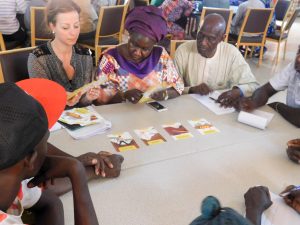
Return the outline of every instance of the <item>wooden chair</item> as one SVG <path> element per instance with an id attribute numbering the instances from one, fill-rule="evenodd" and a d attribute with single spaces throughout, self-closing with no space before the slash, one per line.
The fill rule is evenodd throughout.
<path id="1" fill-rule="evenodd" d="M 149 0 L 134 0 L 134 6 L 136 7 L 141 6 L 145 6 L 149 5 Z"/>
<path id="2" fill-rule="evenodd" d="M 98 66 L 99 60 L 99 58 L 103 51 L 105 51 L 107 49 L 112 48 L 118 46 L 116 45 L 98 45 L 96 48 L 95 54 L 96 62 L 96 66 Z"/>
<path id="3" fill-rule="evenodd" d="M 25 79 L 29 78 L 27 67 L 27 64 L 29 53 L 31 53 L 35 47 L 27 47 L 29 48 L 24 48 L 9 50 L 4 51 L 0 52 L 0 83 L 9 81 L 10 82 L 16 82 Z"/>
<path id="4" fill-rule="evenodd" d="M 31 15 L 30 19 L 31 33 L 31 46 L 34 46 L 42 44 L 53 38 L 53 36 L 47 24 L 46 25 L 45 12 L 45 7 L 31 7 Z"/>
<path id="5" fill-rule="evenodd" d="M 171 40 L 170 47 L 170 55 L 172 59 L 174 59 L 176 50 L 180 45 L 188 41 L 191 41 L 189 40 Z"/>
<path id="6" fill-rule="evenodd" d="M 286 48 L 289 32 L 298 15 L 300 14 L 300 8 L 297 8 L 294 12 L 291 17 L 285 17 L 284 19 L 280 30 L 276 30 L 275 33 L 273 33 L 267 36 L 266 39 L 267 41 L 276 42 L 277 44 L 276 60 L 276 64 L 278 63 L 279 59 L 279 54 L 280 46 L 283 41 L 285 42 L 284 47 L 284 52 L 283 59 L 285 59 Z"/>
<path id="7" fill-rule="evenodd" d="M 226 23 L 226 30 L 225 34 L 226 34 L 225 42 L 228 42 L 228 37 L 230 30 L 231 23 L 233 15 L 233 10 L 228 9 L 216 8 L 208 8 L 204 7 L 202 10 L 200 22 L 200 27 L 203 24 L 205 16 L 215 13 L 221 15 L 224 19 Z"/>
<path id="8" fill-rule="evenodd" d="M 241 46 L 246 46 L 245 55 L 244 55 L 246 59 L 247 56 L 248 50 L 247 46 L 251 46 L 252 47 L 251 56 L 255 47 L 261 47 L 259 57 L 258 66 L 261 64 L 262 60 L 263 53 L 263 49 L 265 45 L 267 30 L 271 20 L 273 13 L 273 9 L 269 8 L 271 9 L 248 9 L 245 16 L 236 44 L 238 48 Z"/>
<path id="9" fill-rule="evenodd" d="M 118 45 L 122 40 L 122 36 L 124 24 L 125 16 L 127 10 L 128 4 L 124 5 L 112 6 L 105 7 L 101 7 L 100 9 L 97 26 L 96 33 L 94 38 L 85 40 L 79 41 L 79 45 L 80 44 L 95 51 L 98 45 Z M 97 59 L 95 63 L 97 64 Z"/>
<path id="10" fill-rule="evenodd" d="M 0 31 L 0 51 L 5 51 L 6 49 L 5 44 L 2 33 Z"/>

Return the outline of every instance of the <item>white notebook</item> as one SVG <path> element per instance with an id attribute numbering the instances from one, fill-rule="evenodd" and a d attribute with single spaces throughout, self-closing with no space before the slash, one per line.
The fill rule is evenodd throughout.
<path id="1" fill-rule="evenodd" d="M 208 95 L 202 96 L 198 94 L 192 94 L 191 96 L 201 103 L 203 105 L 213 112 L 217 115 L 221 115 L 231 113 L 235 111 L 236 110 L 232 107 L 228 108 L 221 107 L 219 103 L 216 103 L 213 99 L 218 99 L 218 98 L 221 93 L 217 91 L 214 91 Z M 214 98 L 212 99 L 210 98 Z"/>
<path id="2" fill-rule="evenodd" d="M 257 128 L 261 129 L 265 129 L 272 119 L 274 115 L 274 114 L 258 110 L 253 110 L 255 111 L 249 112 L 241 111 L 238 116 L 238 121 Z"/>

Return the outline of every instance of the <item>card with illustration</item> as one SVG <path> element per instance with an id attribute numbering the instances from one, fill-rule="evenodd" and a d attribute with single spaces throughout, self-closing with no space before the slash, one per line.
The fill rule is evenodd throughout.
<path id="1" fill-rule="evenodd" d="M 164 125 L 162 125 L 165 130 L 172 136 L 174 140 L 178 140 L 185 139 L 193 137 L 193 136 L 181 123 L 177 122 L 176 123 Z"/>
<path id="2" fill-rule="evenodd" d="M 96 111 L 92 106 L 87 106 L 89 107 L 78 108 L 74 108 L 69 110 L 65 110 L 60 117 L 59 120 L 60 121 L 66 124 L 71 125 L 75 125 L 86 126 L 94 124 L 103 122 L 103 117 L 98 113 Z"/>
<path id="3" fill-rule="evenodd" d="M 205 119 L 201 118 L 203 119 L 189 120 L 188 121 L 191 125 L 193 127 L 199 131 L 202 135 L 218 133 L 219 132 L 221 132 L 209 122 Z"/>
<path id="4" fill-rule="evenodd" d="M 134 130 L 137 135 L 146 145 L 150 145 L 159 144 L 166 142 L 166 141 L 160 133 L 153 127 L 147 127 L 149 128 L 142 129 L 138 129 Z"/>
<path id="5" fill-rule="evenodd" d="M 122 132 L 124 133 L 119 133 L 107 135 L 107 136 L 110 140 L 112 144 L 116 150 L 116 151 L 121 152 L 131 150 L 135 150 L 139 148 L 139 147 L 135 141 L 132 137 L 129 132 Z"/>

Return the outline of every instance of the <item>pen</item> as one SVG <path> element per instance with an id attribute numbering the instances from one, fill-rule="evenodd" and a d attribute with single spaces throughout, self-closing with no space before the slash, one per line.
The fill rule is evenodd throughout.
<path id="1" fill-rule="evenodd" d="M 283 193 L 280 194 L 281 197 L 284 197 L 288 195 L 292 192 L 295 191 L 300 190 L 300 186 L 295 186 L 295 187 L 290 190 L 290 191 Z"/>
<path id="2" fill-rule="evenodd" d="M 210 96 L 208 97 L 217 103 L 220 103 L 220 101 Z"/>

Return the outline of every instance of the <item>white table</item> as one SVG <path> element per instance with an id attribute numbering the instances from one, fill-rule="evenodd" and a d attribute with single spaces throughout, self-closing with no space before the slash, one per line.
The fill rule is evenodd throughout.
<path id="1" fill-rule="evenodd" d="M 287 140 L 299 137 L 299 130 L 285 121 L 282 117 L 266 106 L 262 109 L 276 114 L 266 130 L 262 131 L 237 122 L 237 112 L 221 116 L 216 116 L 188 95 L 161 103 L 168 107 L 168 111 L 158 113 L 145 105 L 133 105 L 129 103 L 103 106 L 97 108 L 98 112 L 113 123 L 112 129 L 105 134 L 95 136 L 85 140 L 78 141 L 74 140 L 63 130 L 51 134 L 50 142 L 73 155 L 78 155 L 88 151 L 96 152 L 102 150 L 115 151 L 106 134 L 129 130 L 141 149 L 121 153 L 125 158 L 122 172 L 120 177 L 116 179 L 97 180 L 90 183 L 89 187 L 100 224 L 111 225 L 186 225 L 199 215 L 200 204 L 203 198 L 208 195 L 214 195 L 218 197 L 224 206 L 230 206 L 243 213 L 244 207 L 243 194 L 247 191 L 248 187 L 260 184 L 268 186 L 273 192 L 278 193 L 288 184 L 299 184 L 299 166 L 288 160 L 285 152 Z M 145 128 L 152 125 L 167 139 L 166 143 L 154 146 L 147 146 L 134 134 L 133 129 Z M 190 139 L 175 141 L 162 129 L 162 123 L 180 122 L 195 136 Z M 203 136 L 188 124 L 187 119 L 205 118 L 220 129 L 220 133 Z M 66 224 L 73 224 L 72 194 L 68 193 L 62 197 L 65 209 Z"/>

